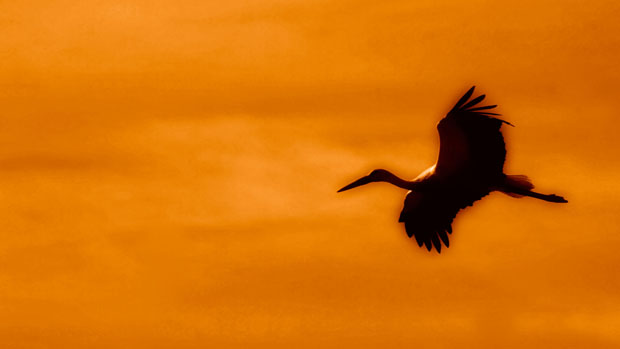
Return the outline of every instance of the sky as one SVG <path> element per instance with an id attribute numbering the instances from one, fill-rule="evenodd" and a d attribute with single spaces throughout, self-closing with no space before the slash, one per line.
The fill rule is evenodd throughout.
<path id="1" fill-rule="evenodd" d="M 331 1 L 323 0 L 137 1 L 27 1 L 0 1 L 0 222 L 0 343 L 3 348 L 339 348 L 346 347 L 607 348 L 620 346 L 620 218 L 618 111 L 620 107 L 620 4 L 615 1 Z M 439 143 L 435 125 L 472 84 L 516 127 L 504 127 L 508 153 L 505 173 L 529 175 L 540 192 L 562 194 L 570 203 L 562 205 L 494 193 L 458 215 L 449 247 L 439 255 L 417 247 L 397 221 L 405 192 L 382 183 L 336 194 L 336 190 L 376 168 L 385 168 L 410 179 L 435 162 Z"/>

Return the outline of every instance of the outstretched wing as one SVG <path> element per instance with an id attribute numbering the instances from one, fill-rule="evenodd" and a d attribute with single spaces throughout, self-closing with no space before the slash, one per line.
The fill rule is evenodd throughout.
<path id="1" fill-rule="evenodd" d="M 474 175 L 480 178 L 496 175 L 503 172 L 503 167 L 506 153 L 504 140 L 500 128 L 504 123 L 512 125 L 506 121 L 493 117 L 499 115 L 488 111 L 497 105 L 475 107 L 485 98 L 485 94 L 469 100 L 473 93 L 475 87 L 472 87 L 456 104 L 448 114 L 437 125 L 440 137 L 440 151 L 435 171 L 438 176 L 469 175 Z"/>
<path id="2" fill-rule="evenodd" d="M 452 233 L 451 223 L 460 210 L 473 205 L 475 201 L 479 200 L 490 193 L 486 188 L 473 186 L 465 189 L 461 188 L 456 192 L 452 190 L 444 190 L 440 193 L 409 192 L 405 200 L 405 204 L 399 220 L 400 222 L 404 222 L 406 231 L 409 237 L 414 237 L 419 246 L 425 245 L 430 252 L 433 247 L 440 253 L 442 247 L 442 243 L 449 248 L 449 241 L 448 234 Z"/>

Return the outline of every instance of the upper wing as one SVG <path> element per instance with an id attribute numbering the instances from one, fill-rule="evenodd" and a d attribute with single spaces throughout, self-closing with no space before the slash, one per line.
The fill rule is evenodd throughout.
<path id="1" fill-rule="evenodd" d="M 479 200 L 489 194 L 489 190 L 481 186 L 471 186 L 466 188 L 461 188 L 457 191 L 448 189 L 438 193 L 410 192 L 405 199 L 405 204 L 400 216 L 399 222 L 404 222 L 406 231 L 409 237 L 414 236 L 417 242 L 420 247 L 424 244 L 429 251 L 434 247 L 439 252 L 441 252 L 442 243 L 449 248 L 449 243 L 448 234 L 452 233 L 451 223 L 460 210 L 473 205 L 475 201 Z"/>
<path id="2" fill-rule="evenodd" d="M 467 173 L 481 176 L 492 175 L 503 172 L 503 167 L 506 153 L 504 140 L 500 128 L 503 123 L 511 124 L 503 120 L 493 117 L 500 114 L 488 112 L 497 105 L 474 107 L 484 99 L 485 95 L 481 95 L 468 102 L 473 93 L 475 87 L 472 87 L 456 104 L 448 114 L 437 125 L 440 137 L 440 150 L 435 172 L 441 176 Z"/>

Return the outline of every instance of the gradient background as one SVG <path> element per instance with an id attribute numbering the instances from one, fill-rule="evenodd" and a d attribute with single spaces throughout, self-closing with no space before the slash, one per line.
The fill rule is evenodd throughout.
<path id="1" fill-rule="evenodd" d="M 600 348 L 620 346 L 620 201 L 619 166 L 620 4 L 616 1 L 546 1 L 492 2 L 272 0 L 226 1 L 4 1 L 0 2 L 0 76 L 0 345 L 4 348 L 92 348 L 319 347 L 522 348 Z M 405 192 L 379 184 L 336 195 L 337 189 L 376 167 L 386 167 L 410 179 L 435 161 L 439 145 L 435 124 L 473 83 L 516 127 L 503 130 L 508 143 L 507 174 L 528 174 L 541 192 L 563 194 L 571 203 L 557 205 L 495 193 L 462 213 L 455 222 L 451 248 L 439 255 L 418 248 L 397 221 Z"/>

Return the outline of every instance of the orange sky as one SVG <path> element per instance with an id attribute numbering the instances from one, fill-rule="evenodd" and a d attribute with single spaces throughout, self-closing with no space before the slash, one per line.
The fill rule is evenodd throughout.
<path id="1" fill-rule="evenodd" d="M 0 189 L 0 347 L 5 348 L 61 348 L 350 347 L 603 348 L 620 346 L 620 221 L 616 210 L 620 207 L 618 113 L 620 106 L 620 6 L 617 1 L 444 2 L 430 1 L 181 1 L 33 1 L 0 2 Z M 457 216 L 450 248 L 440 255 L 419 249 L 397 221 L 405 192 L 382 184 L 339 194 L 335 190 L 374 168 L 382 166 L 411 179 L 436 160 L 438 144 L 435 124 L 466 89 L 475 84 L 515 127 L 504 130 L 508 145 L 507 174 L 529 174 L 540 191 L 564 195 L 571 203 L 559 205 L 493 194 Z"/>

